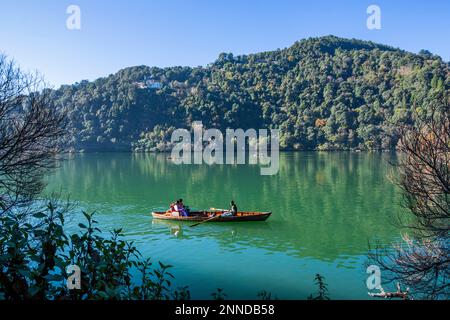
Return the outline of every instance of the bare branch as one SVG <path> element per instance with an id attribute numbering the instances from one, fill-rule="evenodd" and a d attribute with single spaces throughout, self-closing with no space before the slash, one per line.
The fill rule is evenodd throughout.
<path id="1" fill-rule="evenodd" d="M 436 299 L 441 298 L 448 299 L 449 293 L 450 260 L 449 255 L 450 197 L 450 110 L 448 103 L 432 111 L 430 116 L 424 119 L 417 119 L 415 125 L 403 126 L 399 128 L 400 141 L 398 147 L 400 153 L 398 161 L 395 165 L 399 174 L 396 183 L 403 192 L 404 196 L 404 206 L 408 209 L 406 215 L 403 210 L 397 217 L 400 226 L 409 229 L 411 236 L 404 235 L 402 241 L 394 245 L 393 251 L 379 246 L 369 255 L 384 271 L 383 278 L 389 282 L 397 281 L 410 287 L 415 295 L 419 295 L 424 298 Z M 399 290 L 393 296 L 401 296 L 403 292 Z M 387 293 L 375 295 L 384 297 Z"/>
<path id="2" fill-rule="evenodd" d="M 4 55 L 0 55 L 0 207 L 3 212 L 10 210 L 14 205 L 27 203 L 42 191 L 44 186 L 42 177 L 47 171 L 55 166 L 55 160 L 61 148 L 61 143 L 65 133 L 64 123 L 66 117 L 54 107 L 49 96 L 49 90 L 44 89 L 45 84 L 38 74 L 23 73 L 13 62 L 8 60 Z"/>

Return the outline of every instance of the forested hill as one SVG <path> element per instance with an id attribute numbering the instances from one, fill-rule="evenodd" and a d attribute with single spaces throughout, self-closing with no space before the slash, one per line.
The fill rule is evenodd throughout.
<path id="1" fill-rule="evenodd" d="M 280 148 L 297 150 L 382 149 L 392 148 L 396 143 L 392 128 L 399 122 L 412 122 L 416 116 L 425 115 L 432 106 L 441 106 L 450 92 L 450 68 L 448 63 L 426 51 L 414 54 L 376 43 L 328 36 L 303 40 L 286 49 L 238 56 L 228 53 L 221 54 L 216 61 L 204 67 L 178 67 L 162 68 L 143 66 L 131 67 L 92 82 L 84 81 L 52 91 L 53 99 L 58 107 L 66 107 L 69 117 L 69 128 L 72 134 L 71 147 L 77 150 L 134 150 L 139 151 L 164 150 L 174 128 L 189 127 L 193 121 L 200 120 L 208 128 L 281 128 Z"/>

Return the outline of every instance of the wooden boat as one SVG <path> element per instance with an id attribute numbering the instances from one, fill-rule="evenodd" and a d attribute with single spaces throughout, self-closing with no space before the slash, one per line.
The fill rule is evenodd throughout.
<path id="1" fill-rule="evenodd" d="M 209 219 L 212 222 L 232 222 L 255 221 L 265 221 L 271 214 L 271 212 L 239 212 L 234 216 L 220 216 L 226 211 L 191 211 L 187 217 L 181 216 L 176 216 L 169 212 L 152 212 L 153 219 L 169 220 L 180 221 L 201 222 Z M 219 217 L 211 219 L 214 216 L 214 214 Z"/>

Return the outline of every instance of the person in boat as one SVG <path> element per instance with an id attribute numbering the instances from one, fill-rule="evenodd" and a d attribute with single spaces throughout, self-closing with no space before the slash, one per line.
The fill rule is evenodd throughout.
<path id="1" fill-rule="evenodd" d="M 183 201 L 182 199 L 178 199 L 175 206 L 175 210 L 182 216 L 188 216 L 187 210 L 186 210 L 184 206 Z"/>
<path id="2" fill-rule="evenodd" d="M 184 207 L 183 199 L 179 199 L 178 202 L 179 200 L 179 204 L 181 215 L 184 216 L 188 216 L 187 211 L 185 205 Z"/>
<path id="3" fill-rule="evenodd" d="M 232 200 L 230 204 L 230 210 L 223 213 L 222 212 L 222 216 L 236 216 L 237 214 L 237 207 L 234 201 Z"/>
<path id="4" fill-rule="evenodd" d="M 237 207 L 234 201 L 232 200 L 230 204 L 231 208 L 230 206 L 230 211 L 234 217 L 235 216 L 236 216 L 238 211 Z"/>

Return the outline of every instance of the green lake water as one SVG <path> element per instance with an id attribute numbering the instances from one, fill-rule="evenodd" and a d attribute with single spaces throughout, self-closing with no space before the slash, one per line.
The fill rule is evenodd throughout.
<path id="1" fill-rule="evenodd" d="M 176 165 L 163 154 L 155 155 L 116 153 L 76 155 L 64 162 L 49 179 L 48 191 L 62 191 L 86 211 L 96 211 L 101 230 L 123 229 L 127 239 L 133 240 L 144 255 L 174 266 L 173 272 L 178 286 L 189 285 L 192 297 L 209 299 L 216 288 L 223 288 L 229 299 L 256 299 L 258 292 L 264 289 L 271 292 L 281 299 L 303 299 L 317 290 L 312 280 L 317 272 L 325 276 L 332 299 L 367 299 L 365 264 L 370 240 L 388 244 L 399 237 L 399 232 L 393 224 L 392 214 L 400 210 L 400 196 L 387 177 L 393 172 L 388 162 L 391 155 L 378 153 L 333 153 L 281 153 L 279 173 L 273 176 L 261 176 L 258 165 Z M 272 216 L 265 222 L 219 223 L 206 223 L 193 228 L 184 223 L 154 221 L 150 214 L 152 210 L 167 209 L 168 203 L 180 197 L 192 208 L 226 208 L 232 198 L 237 203 L 239 210 L 272 211 Z M 82 216 L 76 213 L 68 218 L 68 228 L 75 228 Z"/>

